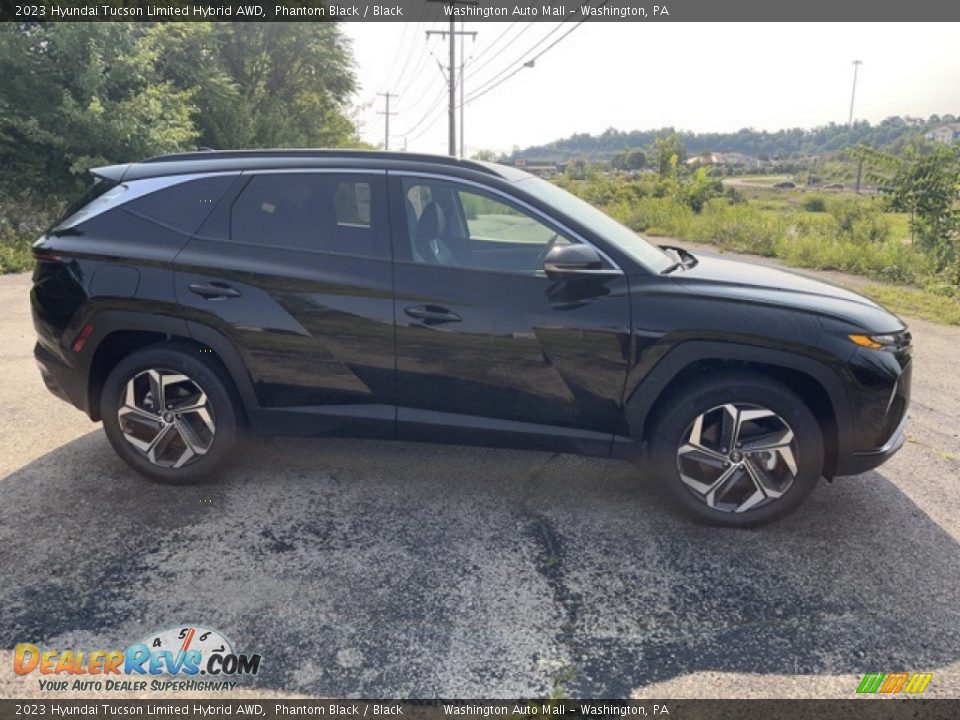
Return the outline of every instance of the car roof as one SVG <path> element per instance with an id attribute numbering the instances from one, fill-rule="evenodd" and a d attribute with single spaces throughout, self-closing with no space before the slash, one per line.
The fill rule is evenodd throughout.
<path id="1" fill-rule="evenodd" d="M 450 169 L 483 174 L 512 182 L 516 169 L 491 163 L 459 159 L 447 156 L 415 153 L 359 150 L 323 149 L 272 149 L 259 150 L 202 151 L 179 153 L 153 157 L 138 163 L 106 166 L 91 169 L 94 175 L 116 181 L 126 181 L 173 175 L 213 172 L 279 169 L 343 168 L 411 170 Z"/>

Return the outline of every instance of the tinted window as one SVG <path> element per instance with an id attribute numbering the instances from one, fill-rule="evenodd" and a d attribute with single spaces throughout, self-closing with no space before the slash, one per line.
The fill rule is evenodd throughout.
<path id="1" fill-rule="evenodd" d="M 542 270 L 542 258 L 552 246 L 567 244 L 571 241 L 531 213 L 499 196 L 447 181 L 406 179 L 403 184 L 411 256 L 414 262 L 466 268 L 528 274 L 534 274 Z"/>
<path id="2" fill-rule="evenodd" d="M 233 205 L 231 221 L 231 238 L 236 242 L 259 245 L 366 256 L 380 255 L 376 241 L 377 219 L 383 213 L 384 195 L 381 178 L 321 173 L 278 173 L 254 176 Z"/>
<path id="3" fill-rule="evenodd" d="M 76 219 L 74 216 L 81 212 L 85 207 L 117 185 L 116 181 L 109 180 L 95 176 L 94 184 L 89 188 L 75 201 L 68 206 L 57 222 L 58 226 L 64 224 L 68 221 Z"/>
<path id="4" fill-rule="evenodd" d="M 199 228 L 232 183 L 236 180 L 236 176 L 221 175 L 186 181 L 141 197 L 123 205 L 124 209 L 137 215 L 189 235 L 193 235 Z"/>

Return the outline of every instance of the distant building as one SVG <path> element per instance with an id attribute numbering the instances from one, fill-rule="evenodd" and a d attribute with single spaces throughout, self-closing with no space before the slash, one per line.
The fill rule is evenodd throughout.
<path id="1" fill-rule="evenodd" d="M 557 174 L 565 172 L 566 167 L 566 163 L 550 161 L 539 161 L 541 160 L 529 161 L 524 158 L 516 158 L 515 165 L 525 171 L 542 178 L 550 178 Z"/>
<path id="2" fill-rule="evenodd" d="M 757 158 L 742 153 L 734 152 L 725 153 L 715 152 L 708 152 L 697 155 L 690 158 L 686 161 L 686 165 L 708 165 L 730 167 L 735 167 L 758 168 L 762 167 L 763 162 Z"/>
<path id="3" fill-rule="evenodd" d="M 947 145 L 960 144 L 960 123 L 950 123 L 925 133 L 924 138 L 930 141 Z"/>

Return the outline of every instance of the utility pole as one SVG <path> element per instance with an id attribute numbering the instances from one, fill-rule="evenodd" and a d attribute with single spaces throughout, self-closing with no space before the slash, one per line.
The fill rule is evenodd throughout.
<path id="1" fill-rule="evenodd" d="M 857 78 L 859 66 L 863 64 L 861 60 L 853 60 L 854 70 L 850 109 L 848 120 L 848 128 L 852 126 Z M 863 154 L 859 156 L 858 162 L 855 189 L 856 194 L 860 194 L 863 162 Z"/>
<path id="2" fill-rule="evenodd" d="M 464 158 L 465 117 L 464 98 L 464 67 L 465 63 L 464 38 L 465 23 L 461 21 L 460 46 L 460 58 L 459 75 L 460 97 L 460 135 L 459 154 L 460 160 Z"/>
<path id="3" fill-rule="evenodd" d="M 390 116 L 398 114 L 395 112 L 390 112 L 390 101 L 391 97 L 397 98 L 398 96 L 389 92 L 384 93 L 377 93 L 377 95 L 385 97 L 385 111 L 377 111 L 377 114 L 385 115 L 385 140 L 384 149 L 389 151 L 389 140 L 390 136 L 389 132 Z"/>
<path id="4" fill-rule="evenodd" d="M 856 86 L 859 66 L 863 64 L 861 60 L 854 60 L 853 63 L 854 69 L 853 82 L 849 115 L 848 122 L 848 127 L 852 127 Z"/>
<path id="5" fill-rule="evenodd" d="M 426 31 L 426 36 L 437 35 L 449 37 L 449 64 L 447 69 L 448 89 L 448 128 L 449 132 L 448 143 L 448 154 L 455 158 L 457 154 L 456 113 L 456 92 L 457 78 L 456 49 L 456 37 L 465 35 L 476 36 L 476 32 L 457 31 L 455 17 L 451 12 L 448 31 Z M 465 5 L 477 5 L 477 0 L 427 0 L 431 2 L 441 2 L 452 7 L 458 4 Z"/>

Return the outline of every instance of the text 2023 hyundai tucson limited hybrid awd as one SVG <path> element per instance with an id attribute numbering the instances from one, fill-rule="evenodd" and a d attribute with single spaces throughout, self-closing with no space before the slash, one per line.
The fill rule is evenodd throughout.
<path id="1" fill-rule="evenodd" d="M 910 387 L 910 334 L 900 320 L 860 295 L 787 272 L 657 247 L 551 183 L 509 167 L 430 156 L 352 151 L 195 152 L 93 170 L 98 182 L 51 231 L 37 241 L 32 301 L 40 369 L 49 390 L 101 421 L 114 448 L 129 465 L 151 478 L 174 483 L 201 480 L 227 461 L 239 433 L 353 436 L 546 449 L 633 460 L 695 518 L 720 525 L 753 525 L 781 516 L 800 505 L 820 477 L 859 473 L 881 464 L 902 445 Z"/>

